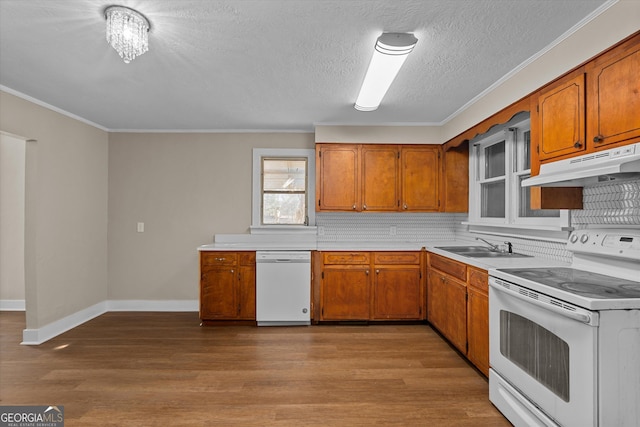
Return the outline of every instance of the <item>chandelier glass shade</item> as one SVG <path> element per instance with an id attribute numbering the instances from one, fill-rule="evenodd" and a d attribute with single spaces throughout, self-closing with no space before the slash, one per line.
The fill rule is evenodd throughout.
<path id="1" fill-rule="evenodd" d="M 140 13 L 130 8 L 119 6 L 111 6 L 105 10 L 106 24 L 106 40 L 118 53 L 125 63 L 130 63 L 132 60 L 148 51 L 148 34 L 150 26 L 148 20 Z"/>

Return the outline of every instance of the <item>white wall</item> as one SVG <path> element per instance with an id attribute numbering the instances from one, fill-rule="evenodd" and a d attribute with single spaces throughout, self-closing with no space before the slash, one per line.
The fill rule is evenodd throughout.
<path id="1" fill-rule="evenodd" d="M 26 140 L 9 134 L 0 133 L 0 308 L 19 308 L 24 306 L 25 292 L 24 250 L 25 224 L 25 171 Z"/>
<path id="2" fill-rule="evenodd" d="M 35 140 L 26 145 L 26 206 L 25 215 L 26 227 L 25 244 L 27 329 L 37 329 L 106 300 L 107 294 L 107 210 L 108 134 L 104 131 L 7 93 L 0 91 L 0 130 Z"/>
<path id="3" fill-rule="evenodd" d="M 130 133 L 111 133 L 109 139 L 109 300 L 198 300 L 199 270 L 197 246 L 212 242 L 214 233 L 246 233 L 251 222 L 252 148 L 314 148 L 313 133 L 177 134 Z M 145 222 L 145 232 L 137 233 L 137 222 Z"/>

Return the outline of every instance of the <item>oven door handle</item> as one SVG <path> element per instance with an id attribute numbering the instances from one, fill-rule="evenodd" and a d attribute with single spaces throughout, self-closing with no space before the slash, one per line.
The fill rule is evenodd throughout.
<path id="1" fill-rule="evenodd" d="M 570 311 L 564 308 L 553 305 L 546 302 L 542 302 L 528 296 L 523 295 L 516 291 L 497 284 L 490 281 L 490 286 L 497 291 L 503 292 L 518 299 L 560 315 L 587 324 L 591 325 L 598 320 L 596 319 L 592 319 L 592 315 L 588 314 Z"/>

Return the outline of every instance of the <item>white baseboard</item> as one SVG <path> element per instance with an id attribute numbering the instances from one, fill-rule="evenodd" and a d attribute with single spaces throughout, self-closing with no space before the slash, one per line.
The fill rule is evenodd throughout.
<path id="1" fill-rule="evenodd" d="M 25 300 L 0 300 L 0 311 L 25 311 L 26 307 Z"/>
<path id="2" fill-rule="evenodd" d="M 37 329 L 23 329 L 23 345 L 39 345 L 57 336 L 109 311 L 139 311 L 180 312 L 185 311 L 189 312 L 193 311 L 197 312 L 199 308 L 199 300 L 107 300 L 70 315 Z"/>
<path id="3" fill-rule="evenodd" d="M 37 329 L 27 329 L 23 330 L 23 345 L 38 345 L 43 343 L 100 315 L 106 312 L 107 302 L 101 302 L 46 325 Z"/>
<path id="4" fill-rule="evenodd" d="M 107 303 L 108 311 L 142 311 L 147 312 L 151 311 L 168 312 L 184 312 L 199 311 L 199 300 L 109 300 Z"/>

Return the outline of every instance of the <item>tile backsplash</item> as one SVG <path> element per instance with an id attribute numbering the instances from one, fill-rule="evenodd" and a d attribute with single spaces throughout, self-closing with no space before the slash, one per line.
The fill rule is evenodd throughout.
<path id="1" fill-rule="evenodd" d="M 640 178 L 634 179 L 599 183 L 584 187 L 583 192 L 583 209 L 571 211 L 572 224 L 578 228 L 583 228 L 588 225 L 609 225 L 632 226 L 640 226 Z"/>
<path id="2" fill-rule="evenodd" d="M 373 213 L 331 212 L 331 213 L 316 213 L 316 224 L 318 228 L 317 242 L 412 242 L 425 243 L 431 241 L 438 241 L 455 240 L 457 226 L 468 218 L 466 214 L 422 213 Z"/>

